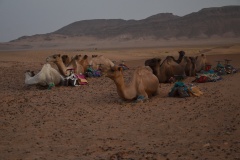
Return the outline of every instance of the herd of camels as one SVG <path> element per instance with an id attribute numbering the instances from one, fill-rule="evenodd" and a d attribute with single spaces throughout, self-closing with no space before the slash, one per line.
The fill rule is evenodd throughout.
<path id="1" fill-rule="evenodd" d="M 145 65 L 137 68 L 134 72 L 131 78 L 131 82 L 125 83 L 123 73 L 123 68 L 116 65 L 109 59 L 101 55 L 102 56 L 93 55 L 92 57 L 77 55 L 71 59 L 66 55 L 55 54 L 50 56 L 46 58 L 46 64 L 44 64 L 40 72 L 36 74 L 32 71 L 26 71 L 25 76 L 25 85 L 39 84 L 43 86 L 56 85 L 61 85 L 64 80 L 64 78 L 70 75 L 70 69 L 74 69 L 75 74 L 85 73 L 90 64 L 94 70 L 97 70 L 101 63 L 101 69 L 104 75 L 109 78 L 113 80 L 116 85 L 118 94 L 122 100 L 131 100 L 136 99 L 139 97 L 143 97 L 143 99 L 147 99 L 150 97 L 159 93 L 159 83 L 168 83 L 170 79 L 176 75 L 191 76 L 195 76 L 199 71 L 204 70 L 207 62 L 206 56 L 202 53 L 200 56 L 192 57 L 185 56 L 185 52 L 180 50 L 178 60 L 171 56 L 167 56 L 163 61 L 159 58 L 155 58 L 149 59 L 145 61 Z M 49 63 L 55 63 L 59 70 L 54 69 Z"/>

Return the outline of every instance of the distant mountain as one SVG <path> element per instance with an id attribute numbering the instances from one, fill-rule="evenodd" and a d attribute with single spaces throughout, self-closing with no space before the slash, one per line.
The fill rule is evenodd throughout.
<path id="1" fill-rule="evenodd" d="M 111 19 L 104 19 L 88 20 L 78 21 L 68 25 L 54 32 L 50 33 L 44 35 L 46 40 L 53 35 L 60 35 L 70 37 L 78 37 L 82 36 L 87 37 L 106 38 L 110 38 L 121 37 L 128 39 L 132 39 L 142 37 L 165 38 L 163 39 L 184 37 L 189 38 L 205 38 L 213 36 L 228 37 L 240 37 L 240 6 L 227 6 L 223 7 L 206 8 L 201 10 L 197 12 L 192 13 L 182 17 L 174 15 L 171 13 L 162 13 L 148 17 L 148 18 L 140 20 L 133 20 Z M 18 40 L 31 38 L 26 36 L 18 39 Z"/>

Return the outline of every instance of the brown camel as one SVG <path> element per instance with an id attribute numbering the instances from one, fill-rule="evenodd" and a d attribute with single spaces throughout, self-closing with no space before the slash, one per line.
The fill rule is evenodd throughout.
<path id="1" fill-rule="evenodd" d="M 71 72 L 70 70 L 73 69 L 75 74 L 83 73 L 84 71 L 83 67 L 78 63 L 77 64 L 76 59 L 73 58 L 69 65 L 66 67 L 63 62 L 60 54 L 56 54 L 52 55 L 46 58 L 47 63 L 48 62 L 52 62 L 56 64 L 58 68 L 60 73 L 64 76 L 69 76 Z"/>
<path id="2" fill-rule="evenodd" d="M 165 83 L 169 82 L 170 79 L 176 75 L 180 75 L 185 76 L 185 63 L 187 62 L 183 61 L 179 64 L 174 61 L 172 57 L 168 56 L 161 64 L 161 59 L 159 58 L 153 58 L 145 61 L 145 65 L 148 66 L 150 66 L 153 71 L 153 74 L 157 76 L 159 81 L 159 83 Z"/>
<path id="3" fill-rule="evenodd" d="M 123 71 L 122 67 L 113 66 L 110 70 L 107 71 L 106 76 L 113 80 L 115 83 L 117 88 L 117 92 L 121 99 L 126 100 L 130 100 L 139 99 L 141 96 L 141 99 L 147 99 L 151 96 L 155 95 L 158 93 L 159 85 L 158 79 L 152 72 L 151 68 L 147 66 L 143 66 L 136 69 L 131 78 L 131 81 L 127 84 L 125 83 L 123 75 Z"/>

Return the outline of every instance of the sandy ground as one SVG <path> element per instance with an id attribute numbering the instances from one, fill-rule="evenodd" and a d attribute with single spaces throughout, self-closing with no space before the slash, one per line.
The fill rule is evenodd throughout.
<path id="1" fill-rule="evenodd" d="M 160 94 L 143 103 L 120 103 L 114 82 L 106 77 L 88 79 L 89 85 L 77 87 L 56 87 L 50 90 L 40 88 L 36 86 L 24 86 L 24 71 L 30 69 L 36 72 L 40 70 L 47 56 L 56 53 L 73 55 L 78 54 L 102 54 L 111 59 L 119 62 L 124 59 L 131 70 L 123 72 L 127 81 L 135 68 L 142 65 L 147 58 L 162 57 L 169 55 L 177 56 L 177 51 L 182 50 L 186 51 L 187 55 L 197 55 L 204 52 L 212 64 L 216 65 L 216 60 L 232 59 L 232 65 L 240 69 L 240 44 L 209 46 L 192 46 L 148 48 L 144 48 L 93 50 L 39 50 L 17 51 L 0 51 L 0 81 L 1 85 L 0 96 L 0 159 L 7 160 L 22 159 L 26 160 L 41 159 L 74 159 L 78 160 L 109 159 L 126 159 L 189 160 L 194 159 L 207 160 L 240 160 L 240 154 L 240 77 L 240 73 L 224 76 L 222 81 L 199 84 L 195 84 L 203 91 L 204 95 L 200 97 L 178 98 L 172 98 L 167 96 L 173 84 L 161 84 Z M 183 82 L 190 83 L 194 78 L 189 77 Z"/>

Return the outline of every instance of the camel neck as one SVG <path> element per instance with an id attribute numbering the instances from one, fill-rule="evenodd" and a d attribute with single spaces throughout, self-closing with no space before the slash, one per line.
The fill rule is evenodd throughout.
<path id="1" fill-rule="evenodd" d="M 57 62 L 54 64 L 56 64 L 61 74 L 65 76 L 69 76 L 67 74 L 67 69 L 64 64 L 63 62 Z"/>
<path id="2" fill-rule="evenodd" d="M 122 77 L 117 77 L 119 78 L 115 78 L 114 81 L 117 87 L 117 89 L 122 90 L 124 90 L 126 88 L 124 78 Z"/>
<path id="3" fill-rule="evenodd" d="M 176 62 L 179 64 L 181 63 L 184 56 L 183 55 L 179 55 L 179 56 Z"/>

